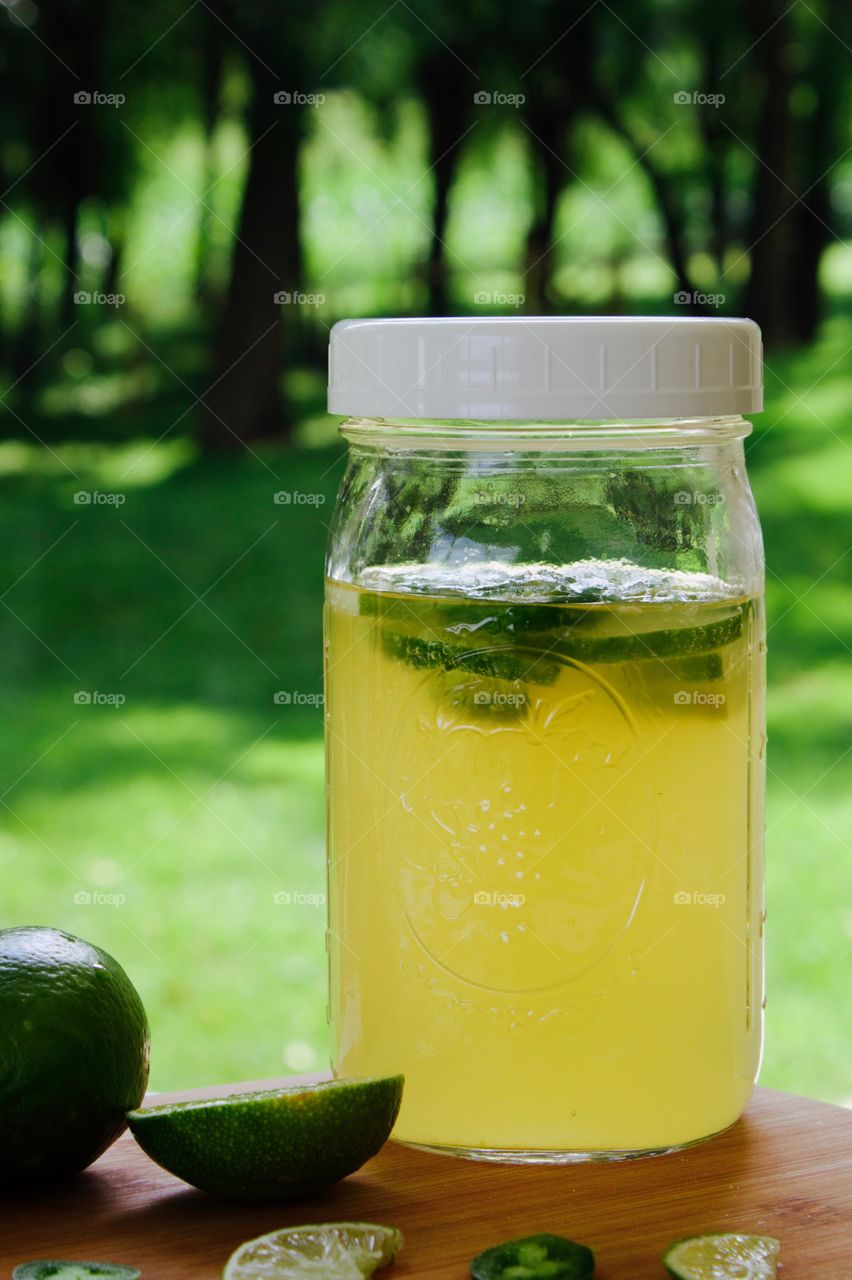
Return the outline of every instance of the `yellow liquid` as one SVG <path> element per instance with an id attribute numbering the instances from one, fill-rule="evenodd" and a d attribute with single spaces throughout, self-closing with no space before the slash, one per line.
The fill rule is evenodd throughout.
<path id="1" fill-rule="evenodd" d="M 759 1063 L 762 1015 L 762 614 L 758 600 L 597 604 L 515 606 L 385 594 L 329 582 L 326 625 L 331 1005 L 336 1071 L 342 1075 L 405 1073 L 405 1092 L 395 1136 L 403 1141 L 476 1153 L 614 1153 L 668 1148 L 700 1139 L 732 1124 L 748 1100 Z"/>

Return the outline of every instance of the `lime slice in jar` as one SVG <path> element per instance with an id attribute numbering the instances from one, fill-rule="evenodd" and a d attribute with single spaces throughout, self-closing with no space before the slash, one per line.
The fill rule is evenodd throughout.
<path id="1" fill-rule="evenodd" d="M 738 605 L 735 612 L 722 619 L 700 625 L 651 631 L 625 631 L 619 634 L 602 635 L 598 634 L 585 635 L 574 630 L 560 637 L 552 647 L 554 652 L 593 665 L 600 663 L 610 664 L 655 659 L 684 658 L 711 653 L 732 643 L 743 633 L 747 605 Z"/>
<path id="2" fill-rule="evenodd" d="M 558 677 L 562 665 L 544 652 L 538 652 L 533 648 L 521 649 L 505 645 L 491 646 L 485 648 L 427 638 L 422 635 L 386 628 L 381 636 L 385 654 L 418 669 L 440 669 L 448 672 L 458 670 L 506 682 L 521 681 L 542 685 L 553 684 Z"/>

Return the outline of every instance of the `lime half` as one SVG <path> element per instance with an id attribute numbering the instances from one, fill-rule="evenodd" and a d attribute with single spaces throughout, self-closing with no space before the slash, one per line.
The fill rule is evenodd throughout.
<path id="1" fill-rule="evenodd" d="M 671 1245 L 663 1256 L 663 1263 L 673 1280 L 773 1280 L 777 1275 L 777 1262 L 781 1246 L 779 1240 L 774 1237 L 733 1233 L 725 1233 L 686 1238 Z"/>
<path id="2" fill-rule="evenodd" d="M 296 1199 L 336 1182 L 361 1167 L 386 1142 L 395 1121 L 402 1095 L 402 1076 L 327 1081 L 321 1084 L 235 1094 L 215 1099 L 193 1100 L 137 1109 L 128 1114 L 129 1127 L 142 1149 L 163 1168 L 197 1188 L 230 1199 L 280 1201 Z"/>
<path id="3" fill-rule="evenodd" d="M 223 1271 L 223 1280 L 308 1280 L 361 1280 L 392 1261 L 403 1244 L 403 1235 L 396 1228 L 368 1223 L 341 1222 L 302 1226 L 273 1232 L 244 1243 L 232 1255 Z"/>

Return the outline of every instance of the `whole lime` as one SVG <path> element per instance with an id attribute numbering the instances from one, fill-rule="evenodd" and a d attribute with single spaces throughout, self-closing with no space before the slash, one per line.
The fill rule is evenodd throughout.
<path id="1" fill-rule="evenodd" d="M 138 1105 L 144 1095 L 149 1069 L 149 1029 L 142 1001 L 121 966 L 105 951 L 81 939 L 52 928 L 34 926 L 0 930 L 0 1185 L 15 1186 L 60 1179 L 82 1171 L 126 1129 L 126 1112 Z"/>

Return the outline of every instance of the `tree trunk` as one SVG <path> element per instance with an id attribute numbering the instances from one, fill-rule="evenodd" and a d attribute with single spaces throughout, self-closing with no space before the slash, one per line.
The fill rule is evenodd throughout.
<path id="1" fill-rule="evenodd" d="M 213 216 L 209 206 L 212 196 L 208 194 L 216 179 L 215 133 L 219 115 L 219 107 L 223 73 L 223 63 L 220 37 L 222 27 L 209 11 L 204 10 L 201 56 L 202 64 L 200 93 L 204 159 L 202 182 L 202 201 L 200 205 L 195 254 L 194 293 L 197 302 L 202 309 L 212 303 L 212 287 L 208 276 L 209 264 L 210 233 Z"/>
<path id="2" fill-rule="evenodd" d="M 802 181 L 803 200 L 796 208 L 796 238 L 798 250 L 791 265 L 793 276 L 792 287 L 796 303 L 793 320 L 796 340 L 808 344 L 815 338 L 823 306 L 818 273 L 822 255 L 833 239 L 830 192 L 831 170 L 842 148 L 838 145 L 837 124 L 842 118 L 841 100 L 844 84 L 844 52 L 837 33 L 843 30 L 840 0 L 830 0 L 825 19 L 816 38 L 810 80 L 816 96 L 816 106 L 813 118 L 806 123 L 807 133 Z"/>
<path id="3" fill-rule="evenodd" d="M 449 273 L 446 244 L 450 196 L 460 157 L 459 144 L 465 130 L 472 95 L 467 77 L 460 75 L 457 60 L 441 50 L 435 57 L 427 60 L 421 71 L 420 82 L 427 118 L 429 141 L 429 163 L 434 182 L 434 199 L 432 221 L 432 232 L 426 266 L 427 314 L 438 316 L 447 314 L 449 299 Z"/>
<path id="4" fill-rule="evenodd" d="M 40 341 L 41 308 L 40 279 L 44 255 L 43 245 L 44 227 L 36 223 L 34 234 L 30 236 L 26 264 L 27 288 L 23 315 L 17 327 L 17 333 L 11 344 L 12 366 L 16 379 L 22 379 L 35 363 L 42 348 Z M 27 392 L 25 383 L 20 391 Z"/>
<path id="5" fill-rule="evenodd" d="M 80 203 L 77 193 L 69 192 L 64 201 L 61 213 L 61 221 L 64 243 L 63 261 L 66 269 L 63 280 L 60 308 L 60 324 L 65 329 L 80 317 L 75 308 L 74 296 L 78 289 L 79 264 L 78 221 Z"/>
<path id="6" fill-rule="evenodd" d="M 204 400 L 207 409 L 202 438 L 208 447 L 234 449 L 244 442 L 265 438 L 283 438 L 290 426 L 282 391 L 282 323 L 289 324 L 300 282 L 297 168 L 303 106 L 273 102 L 273 86 L 254 59 L 248 59 L 254 84 L 254 98 L 250 118 L 249 168 L 232 258 L 229 286 L 215 346 L 214 384 Z"/>
<path id="7" fill-rule="evenodd" d="M 566 177 L 566 169 L 559 155 L 559 138 L 567 133 L 568 123 L 556 117 L 555 113 L 547 111 L 534 114 L 528 121 L 535 149 L 534 156 L 537 161 L 539 187 L 532 220 L 527 234 L 524 255 L 525 308 L 528 314 L 545 314 L 552 310 L 551 283 L 554 263 L 552 249 L 553 235 L 558 202 Z"/>
<path id="8" fill-rule="evenodd" d="M 709 200 L 709 250 L 715 264 L 720 281 L 725 271 L 725 259 L 728 243 L 728 227 L 724 170 L 726 135 L 721 125 L 718 108 L 708 104 L 699 106 L 699 125 L 703 142 L 704 160 Z M 713 91 L 720 82 L 722 70 L 718 21 L 710 23 L 702 38 L 704 50 L 704 72 L 703 83 Z"/>
<path id="9" fill-rule="evenodd" d="M 104 277 L 104 291 L 108 294 L 117 294 L 122 292 L 121 278 L 126 244 L 126 215 L 123 209 L 119 208 L 110 210 L 107 228 L 107 234 L 110 250 L 110 254 Z"/>
<path id="10" fill-rule="evenodd" d="M 745 312 L 761 325 L 765 344 L 774 347 L 792 344 L 797 337 L 796 301 L 792 284 L 793 263 L 799 251 L 796 241 L 796 219 L 790 215 L 797 200 L 793 191 L 792 152 L 792 120 L 789 103 L 791 86 L 786 64 L 788 47 L 788 20 L 784 13 L 784 0 L 756 0 L 750 11 L 753 21 L 755 38 L 761 37 L 752 52 L 762 72 L 763 93 L 757 137 L 752 217 L 749 234 L 751 269 L 745 297 Z"/>

